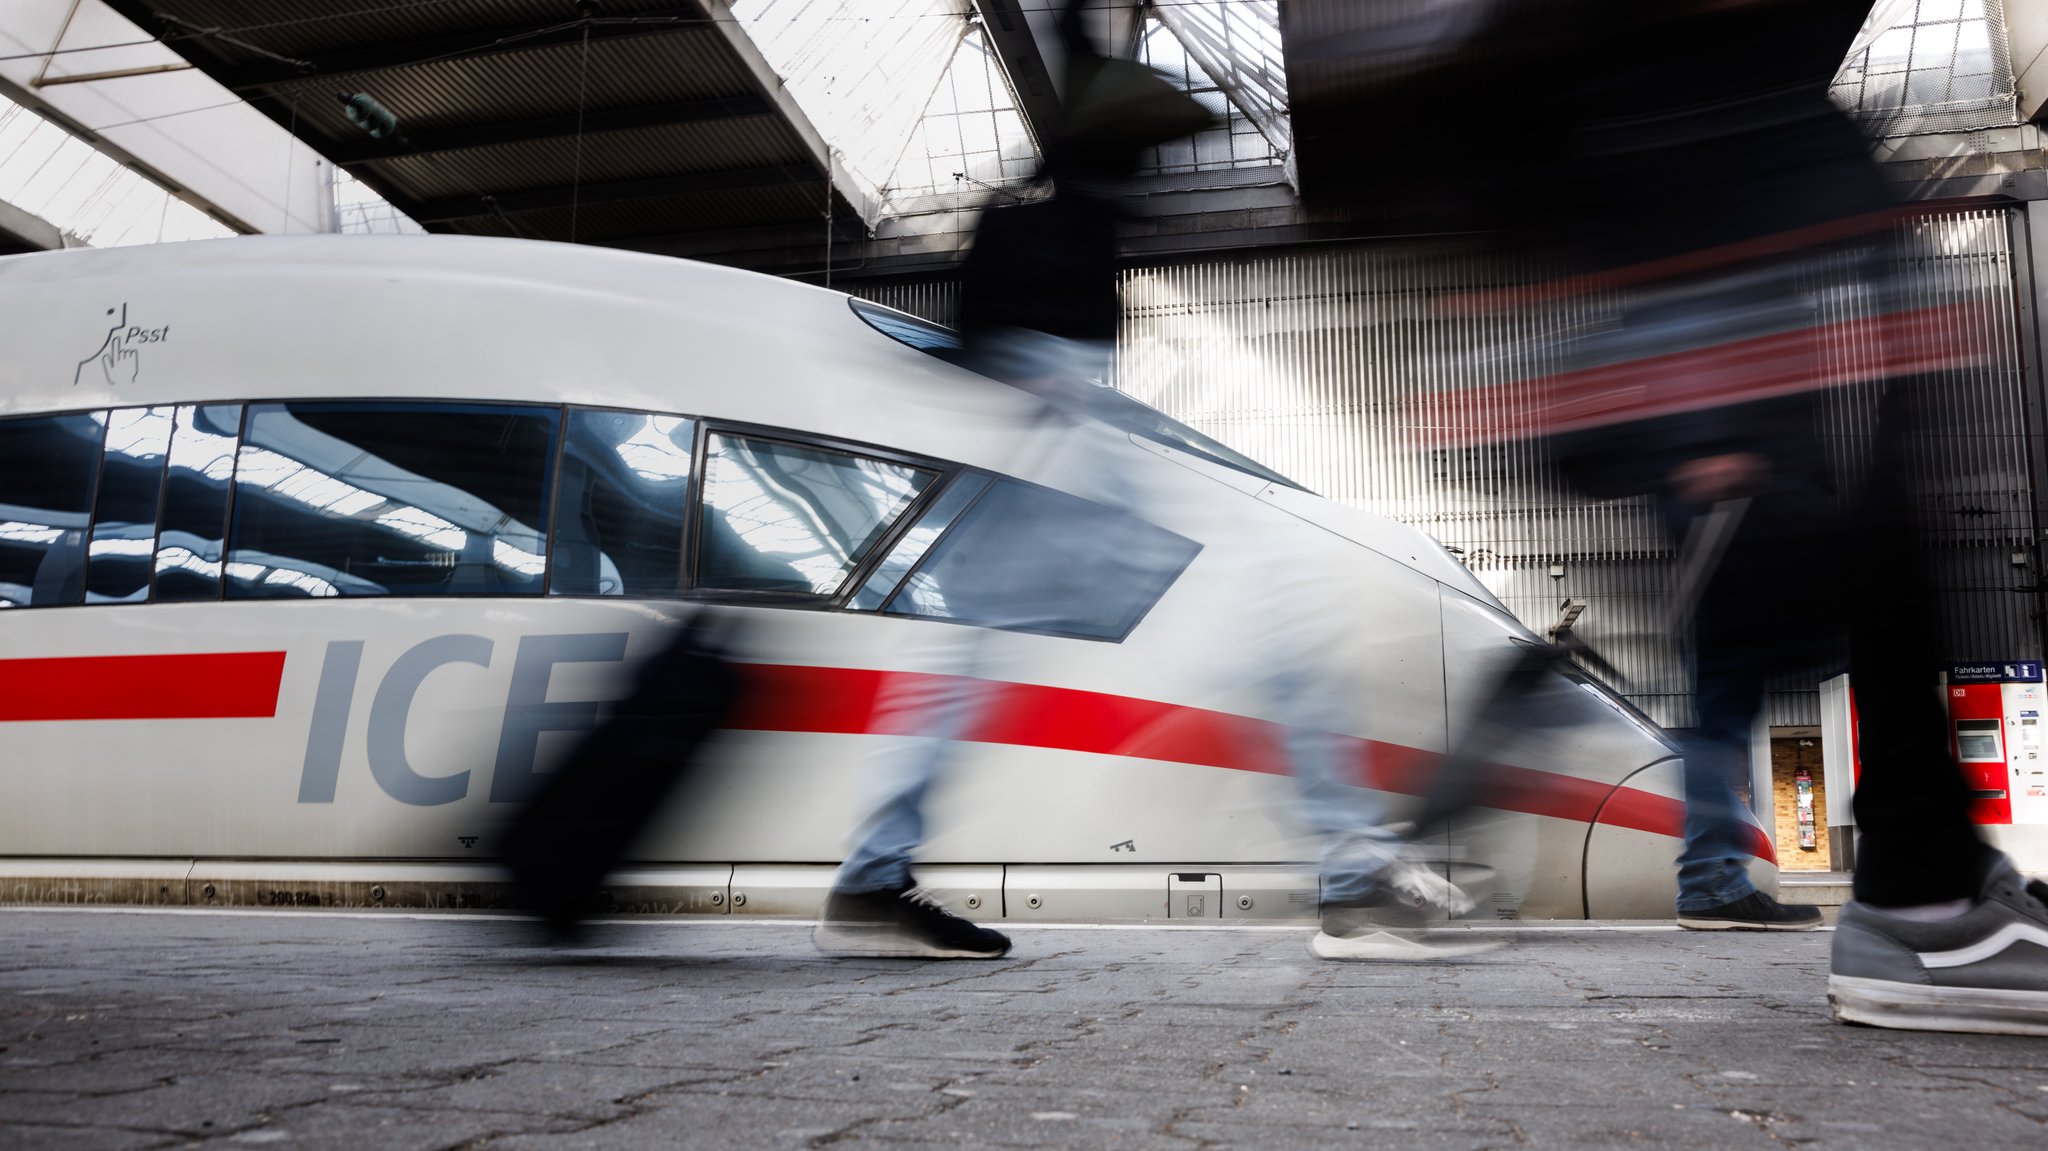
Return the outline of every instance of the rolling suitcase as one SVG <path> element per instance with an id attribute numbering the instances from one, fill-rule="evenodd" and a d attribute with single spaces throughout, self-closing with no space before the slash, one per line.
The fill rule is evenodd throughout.
<path id="1" fill-rule="evenodd" d="M 566 939 L 593 910 L 603 881 L 627 856 L 675 790 L 693 771 L 705 740 L 723 725 L 741 696 L 743 676 L 726 653 L 729 641 L 701 615 L 687 622 L 672 641 L 638 668 L 632 690 L 575 748 L 514 821 L 504 850 L 520 905 L 540 916 L 551 935 Z"/>

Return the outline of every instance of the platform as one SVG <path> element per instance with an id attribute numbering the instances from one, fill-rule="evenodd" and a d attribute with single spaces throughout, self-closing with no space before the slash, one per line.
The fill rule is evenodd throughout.
<path id="1" fill-rule="evenodd" d="M 2048 1041 L 1886 1031 L 1832 1023 L 1822 994 L 1830 934 L 1689 933 L 1655 924 L 1524 924 L 1504 930 L 1511 948 L 1461 965 L 1339 965 L 1312 960 L 1303 926 L 1022 926 L 1013 958 L 994 962 L 843 961 L 816 955 L 803 922 L 638 918 L 601 926 L 586 947 L 537 947 L 522 922 L 457 913 L 29 909 L 0 911 L 0 1148 L 351 1147 L 486 1149 L 997 1146 L 1030 1148 L 2039 1147 L 2048 1135 Z"/>

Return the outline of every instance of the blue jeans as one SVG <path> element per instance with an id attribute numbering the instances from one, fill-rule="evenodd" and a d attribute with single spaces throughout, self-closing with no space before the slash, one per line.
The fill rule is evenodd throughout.
<path id="1" fill-rule="evenodd" d="M 1284 751 L 1296 788 L 1301 819 L 1321 838 L 1320 899 L 1324 904 L 1357 902 L 1378 887 L 1381 875 L 1397 858 L 1403 840 L 1385 826 L 1385 806 L 1380 793 L 1355 786 L 1343 748 L 1350 741 L 1333 733 L 1344 725 L 1345 700 L 1326 689 L 1319 690 L 1306 672 L 1287 672 L 1274 679 L 1269 693 L 1285 725 Z"/>
<path id="2" fill-rule="evenodd" d="M 936 678 L 891 677 L 874 706 L 883 728 L 913 735 L 878 736 L 863 765 L 866 812 L 851 833 L 853 846 L 834 879 L 835 890 L 862 893 L 899 890 L 912 884 L 912 862 L 925 834 L 924 809 L 928 793 L 953 761 L 953 745 L 966 736 L 989 705 L 992 685 L 974 677 L 988 661 L 988 643 L 1000 633 L 981 626 L 931 622 L 914 624 L 923 647 L 913 665 Z M 1072 425 L 1086 418 L 1087 403 L 1110 362 L 1110 347 L 1019 329 L 982 334 L 977 343 L 978 370 L 1026 389 L 1046 401 L 1047 412 Z M 1127 484 L 1107 463 L 1084 451 L 1074 486 L 1078 494 L 1124 510 L 1131 510 Z M 1032 603 L 1029 591 L 1042 573 L 1021 564 L 992 576 L 984 589 L 992 602 Z M 1023 614 L 986 621 L 993 627 L 1029 627 L 1035 620 Z M 1027 438 L 1027 451 L 1045 451 L 1041 435 Z M 1056 426 L 1040 420 L 1039 433 Z M 1014 584 L 1016 596 L 1006 596 L 1003 589 Z M 1115 541 L 1101 540 L 1103 549 L 1116 547 Z"/>
<path id="3" fill-rule="evenodd" d="M 888 741 L 869 753 L 864 768 L 871 806 L 852 834 L 854 845 L 834 879 L 835 890 L 864 893 L 901 890 L 911 885 L 913 857 L 925 834 L 924 806 L 927 794 L 949 761 L 954 743 L 966 735 L 985 708 L 991 694 L 985 681 L 947 673 L 940 678 L 893 678 L 875 705 L 879 716 L 906 711 L 919 734 L 906 736 L 874 736 L 869 738 Z M 974 629 L 947 624 L 928 624 L 961 632 L 950 651 L 963 659 L 961 671 L 972 671 Z"/>
<path id="4" fill-rule="evenodd" d="M 1684 846 L 1679 858 L 1679 891 L 1675 906 L 1682 912 L 1702 911 L 1740 900 L 1758 890 L 1749 876 L 1748 822 L 1742 817 L 1742 804 L 1732 785 L 1735 772 L 1746 763 L 1747 725 L 1740 746 L 1697 735 L 1684 740 L 1683 778 L 1685 802 Z"/>
<path id="5" fill-rule="evenodd" d="M 1708 646 L 1698 655 L 1696 693 L 1699 727 L 1683 739 L 1684 847 L 1679 857 L 1677 909 L 1682 912 L 1702 911 L 1740 900 L 1758 890 L 1749 876 L 1749 822 L 1733 784 L 1739 773 L 1746 772 L 1752 725 L 1762 703 L 1762 670 L 1747 665 L 1746 652 L 1722 652 Z"/>

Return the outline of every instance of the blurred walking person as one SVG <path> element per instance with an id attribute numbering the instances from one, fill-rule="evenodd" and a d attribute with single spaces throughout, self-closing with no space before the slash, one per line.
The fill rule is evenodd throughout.
<path id="1" fill-rule="evenodd" d="M 1902 270 L 1891 240 L 1899 218 L 1858 128 L 1828 101 L 1826 87 L 1870 5 L 1856 0 L 1588 0 L 1577 9 L 1571 92 L 1557 107 L 1563 183 L 1535 215 L 1576 263 L 1580 277 L 1523 294 L 1530 306 L 1567 294 L 1612 294 L 1626 301 L 1607 325 L 1574 339 L 1545 381 L 1547 397 L 1518 435 L 1543 440 L 1571 483 L 1596 498 L 1651 493 L 1681 550 L 1698 682 L 1699 725 L 1685 747 L 1686 845 L 1680 860 L 1679 922 L 1691 928 L 1800 929 L 1819 925 L 1814 911 L 1780 905 L 1749 882 L 1741 810 L 1731 786 L 1770 675 L 1812 666 L 1845 639 L 1860 718 L 1855 889 L 1835 936 L 1829 989 L 1840 1019 L 1888 1026 L 2048 1034 L 2048 886 L 2027 880 L 1976 836 L 1933 687 L 1940 641 L 1905 478 L 1920 393 L 1944 370 L 1965 365 L 1984 318 Z M 1823 389 L 1861 388 L 1882 399 L 1872 455 L 1844 492 L 1834 491 L 1814 417 Z"/>
<path id="2" fill-rule="evenodd" d="M 1044 406 L 1023 440 L 1061 472 L 1069 489 L 1097 503 L 1144 517 L 1143 497 L 1084 425 L 1097 421 L 1120 315 L 1116 292 L 1118 203 L 1144 148 L 1206 128 L 1211 113 L 1148 67 L 1099 54 L 1080 24 L 1083 5 L 1075 4 L 1061 18 L 1068 56 L 1061 129 L 1048 144 L 1040 177 L 1050 196 L 987 209 L 961 276 L 961 364 L 1037 396 Z M 913 733 L 881 739 L 864 767 L 874 799 L 836 878 L 814 941 L 831 954 L 993 958 L 1008 951 L 1008 938 L 949 914 L 915 887 L 912 864 L 925 832 L 927 797 L 990 707 L 997 686 L 979 676 L 999 641 L 983 628 L 935 625 L 918 667 L 943 674 L 893 677 L 877 703 L 877 728 Z M 1420 929 L 1431 919 L 1471 909 L 1471 899 L 1427 866 L 1408 861 L 1374 794 L 1354 786 L 1342 736 L 1356 702 L 1329 683 L 1250 670 L 1240 677 L 1283 718 L 1282 754 L 1295 774 L 1305 819 L 1324 842 L 1322 930 L 1311 945 L 1315 955 L 1338 959 L 1433 958 L 1492 948 L 1497 943 L 1432 939 Z M 1028 606 L 1048 587 L 1085 587 L 1155 567 L 1133 539 L 1097 538 L 1092 558 L 1013 556 L 1000 577 L 1016 589 L 990 599 Z M 1341 589 L 1276 555 L 1266 598 L 1291 613 L 1279 634 L 1261 636 L 1271 666 L 1301 666 L 1330 633 L 1315 620 L 1316 605 Z M 985 624 L 1029 632 L 1036 623 L 1022 607 L 1015 616 Z"/>

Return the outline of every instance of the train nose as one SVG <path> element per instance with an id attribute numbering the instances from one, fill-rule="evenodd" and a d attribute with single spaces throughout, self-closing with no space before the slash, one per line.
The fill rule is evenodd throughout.
<path id="1" fill-rule="evenodd" d="M 1682 780 L 1683 759 L 1673 755 L 1648 764 L 1627 776 L 1600 805 L 1586 831 L 1584 855 L 1586 917 L 1597 919 L 1668 918 L 1674 913 L 1676 890 L 1675 859 L 1683 844 L 1685 807 Z M 1750 811 L 1742 810 L 1750 859 L 1750 876 L 1762 891 L 1777 891 L 1778 864 L 1771 836 Z"/>
<path id="2" fill-rule="evenodd" d="M 1597 918 L 1670 918 L 1677 890 L 1675 861 L 1683 846 L 1685 812 L 1680 745 L 1612 692 L 1569 665 L 1551 662 L 1519 688 L 1489 698 L 1481 675 L 1452 701 L 1453 739 L 1484 747 L 1493 768 L 1472 817 L 1454 829 L 1449 874 L 1481 902 L 1477 914 L 1487 917 L 1570 915 Z M 1758 886 L 1775 891 L 1776 863 L 1770 837 L 1745 810 L 1745 838 Z"/>

